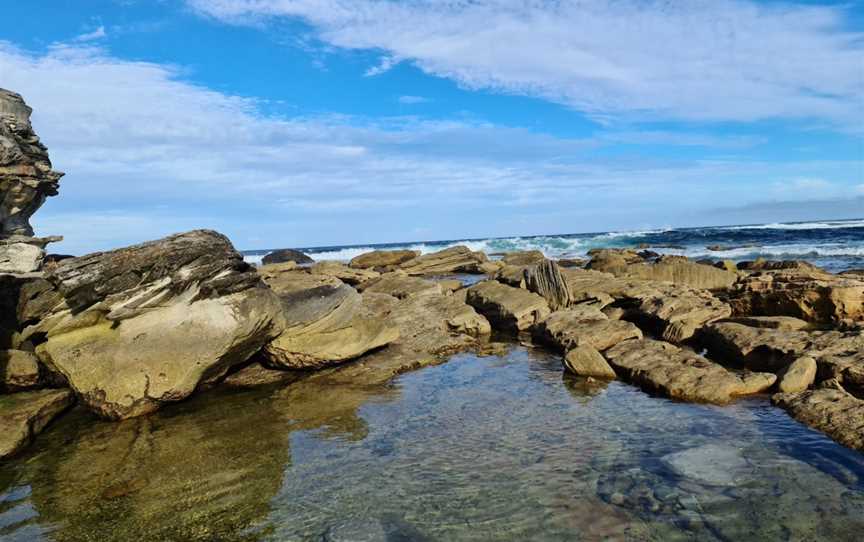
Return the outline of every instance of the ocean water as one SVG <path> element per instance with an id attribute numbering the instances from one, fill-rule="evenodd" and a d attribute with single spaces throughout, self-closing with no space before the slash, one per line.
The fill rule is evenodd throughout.
<path id="1" fill-rule="evenodd" d="M 549 258 L 581 258 L 592 248 L 651 246 L 655 252 L 716 260 L 730 259 L 736 261 L 751 260 L 761 257 L 774 260 L 791 259 L 805 260 L 833 272 L 864 267 L 864 219 L 781 223 L 694 228 L 674 228 L 639 231 L 549 235 L 536 236 L 395 243 L 376 245 L 352 245 L 328 247 L 299 247 L 315 260 L 335 260 L 346 261 L 369 250 L 407 248 L 426 253 L 461 244 L 476 250 L 482 250 L 491 256 L 497 253 L 520 250 L 542 250 Z M 273 249 L 243 251 L 247 260 L 256 263 Z M 723 250 L 708 250 L 718 246 Z"/>

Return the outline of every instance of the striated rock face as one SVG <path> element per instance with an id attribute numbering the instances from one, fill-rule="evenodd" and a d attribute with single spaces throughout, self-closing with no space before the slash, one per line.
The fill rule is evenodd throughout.
<path id="1" fill-rule="evenodd" d="M 616 379 L 616 374 L 603 357 L 596 349 L 590 346 L 580 346 L 569 351 L 564 358 L 564 367 L 570 372 L 578 376 L 599 378 L 606 379 Z"/>
<path id="2" fill-rule="evenodd" d="M 626 250 L 607 250 L 595 252 L 589 264 L 590 269 L 610 273 L 620 278 L 628 278 L 670 282 L 681 285 L 712 290 L 730 287 L 739 278 L 737 273 L 701 264 L 680 256 L 662 256 L 655 262 L 648 262 L 632 251 Z"/>
<path id="3" fill-rule="evenodd" d="M 524 270 L 525 288 L 543 297 L 548 303 L 551 310 L 555 311 L 569 306 L 571 302 L 570 292 L 565 278 L 557 264 L 549 260 L 544 260 Z"/>
<path id="4" fill-rule="evenodd" d="M 561 351 L 566 352 L 574 348 L 586 346 L 603 351 L 623 341 L 630 339 L 639 339 L 643 337 L 642 332 L 632 323 L 620 320 L 609 320 L 602 312 L 595 308 L 583 308 L 579 307 L 555 312 L 533 327 L 533 334 L 536 339 Z"/>
<path id="5" fill-rule="evenodd" d="M 545 300 L 540 296 L 531 292 L 505 285 L 495 281 L 483 281 L 467 289 L 466 302 L 482 314 L 495 326 L 511 331 L 523 331 L 546 318 L 551 312 Z"/>
<path id="6" fill-rule="evenodd" d="M 332 276 L 349 285 L 357 285 L 374 279 L 380 276 L 379 272 L 363 269 L 355 269 L 347 266 L 339 262 L 331 261 L 323 261 L 315 264 L 310 267 L 309 272 L 313 274 Z"/>
<path id="7" fill-rule="evenodd" d="M 39 387 L 41 383 L 39 364 L 38 359 L 33 353 L 19 350 L 0 350 L 0 391 L 15 392 Z"/>
<path id="8" fill-rule="evenodd" d="M 439 294 L 444 293 L 440 282 L 433 281 L 397 273 L 388 273 L 383 275 L 379 278 L 368 282 L 360 286 L 360 290 L 366 293 L 381 293 L 390 295 L 399 299 L 402 299 L 413 296 Z"/>
<path id="9" fill-rule="evenodd" d="M 490 263 L 484 253 L 471 251 L 467 246 L 456 246 L 432 253 L 419 256 L 401 264 L 400 268 L 411 275 L 435 275 L 455 273 L 483 273 L 487 272 L 485 265 Z"/>
<path id="10" fill-rule="evenodd" d="M 772 396 L 772 402 L 784 409 L 798 421 L 828 434 L 831 438 L 844 445 L 864 452 L 864 400 L 859 399 L 845 391 L 841 386 L 835 386 L 795 393 L 782 393 Z"/>
<path id="11" fill-rule="evenodd" d="M 651 391 L 658 392 L 671 398 L 685 401 L 724 404 L 738 396 L 762 392 L 770 388 L 776 382 L 776 375 L 768 373 L 752 373 L 738 374 L 727 370 L 721 366 L 693 353 L 661 341 L 645 339 L 623 342 L 605 352 L 605 357 L 618 375 Z"/>
<path id="12" fill-rule="evenodd" d="M 242 363 L 279 333 L 284 325 L 278 297 L 262 283 L 255 270 L 246 264 L 224 236 L 212 231 L 198 230 L 127 248 L 65 260 L 45 274 L 47 282 L 54 286 L 31 299 L 28 304 L 49 308 L 39 323 L 26 329 L 24 335 L 38 342 L 37 354 L 50 370 L 62 374 L 87 406 L 106 418 L 123 419 L 154 411 L 166 403 L 186 398 L 200 385 L 217 380 L 233 366 Z"/>
<path id="13" fill-rule="evenodd" d="M 74 396 L 70 390 L 41 390 L 0 396 L 0 459 L 8 457 L 13 455 L 28 445 L 32 439 L 46 427 L 51 421 L 74 403 Z"/>
<path id="14" fill-rule="evenodd" d="M 349 264 L 350 267 L 359 269 L 388 268 L 407 262 L 419 256 L 421 251 L 409 250 L 391 250 L 393 251 L 380 250 L 374 251 L 362 254 L 352 259 Z"/>

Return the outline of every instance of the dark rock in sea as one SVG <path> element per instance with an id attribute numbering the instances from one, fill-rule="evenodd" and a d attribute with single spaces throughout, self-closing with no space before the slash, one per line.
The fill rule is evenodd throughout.
<path id="1" fill-rule="evenodd" d="M 313 259 L 305 254 L 296 250 L 290 249 L 278 249 L 264 256 L 261 263 L 264 265 L 289 262 L 294 262 L 301 265 L 314 263 Z"/>

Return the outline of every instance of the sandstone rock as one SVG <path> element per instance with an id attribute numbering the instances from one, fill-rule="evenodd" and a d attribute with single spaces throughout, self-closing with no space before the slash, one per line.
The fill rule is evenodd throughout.
<path id="1" fill-rule="evenodd" d="M 360 289 L 364 292 L 379 293 L 389 294 L 399 299 L 417 295 L 428 295 L 441 294 L 443 291 L 441 285 L 433 281 L 412 276 L 402 275 L 394 273 L 388 273 L 383 275 L 379 278 L 363 284 Z"/>
<path id="2" fill-rule="evenodd" d="M 728 321 L 738 323 L 746 326 L 760 328 L 766 328 L 790 331 L 795 331 L 805 329 L 811 325 L 807 322 L 798 318 L 783 316 L 743 316 L 741 317 L 729 318 Z"/>
<path id="3" fill-rule="evenodd" d="M 351 285 L 356 285 L 378 278 L 380 274 L 371 270 L 351 268 L 339 262 L 331 261 L 323 261 L 315 264 L 310 267 L 309 272 L 313 274 L 333 276 L 345 283 Z"/>
<path id="4" fill-rule="evenodd" d="M 522 266 L 530 266 L 538 264 L 546 260 L 545 254 L 538 250 L 531 250 L 527 251 L 522 251 L 507 253 L 501 258 L 501 262 L 507 265 Z"/>
<path id="5" fill-rule="evenodd" d="M 301 265 L 314 263 L 314 259 L 299 251 L 291 249 L 278 249 L 266 255 L 262 259 L 262 264 L 266 265 L 290 262 L 293 262 Z"/>
<path id="6" fill-rule="evenodd" d="M 664 340 L 675 343 L 679 343 L 692 337 L 696 331 L 708 323 L 727 317 L 731 314 L 731 308 L 706 291 L 689 288 L 676 288 L 657 294 L 643 297 L 636 311 L 643 317 L 655 320 Z"/>
<path id="7" fill-rule="evenodd" d="M 36 272 L 41 268 L 45 252 L 43 248 L 37 243 L 31 243 L 33 238 L 29 238 L 21 236 L 17 236 L 10 238 L 0 238 L 0 273 L 11 273 L 20 274 Z"/>
<path id="8" fill-rule="evenodd" d="M 349 263 L 350 267 L 361 269 L 380 268 L 388 268 L 392 266 L 397 266 L 420 256 L 420 251 L 412 250 L 378 250 L 362 254 L 352 259 Z"/>
<path id="9" fill-rule="evenodd" d="M 536 339 L 565 352 L 580 346 L 589 346 L 598 350 L 603 351 L 623 341 L 630 339 L 642 339 L 642 333 L 634 324 L 621 320 L 608 320 L 603 313 L 598 310 L 567 309 L 553 313 L 535 326 L 532 333 Z"/>
<path id="10" fill-rule="evenodd" d="M 494 280 L 513 287 L 520 288 L 526 288 L 525 277 L 525 272 L 530 266 L 504 265 L 496 271 L 493 276 Z"/>
<path id="11" fill-rule="evenodd" d="M 534 265 L 529 267 L 524 270 L 526 289 L 539 295 L 546 300 L 551 310 L 555 311 L 566 307 L 571 304 L 570 292 L 566 280 L 555 262 L 545 259 Z"/>
<path id="12" fill-rule="evenodd" d="M 461 280 L 457 279 L 445 279 L 436 281 L 439 286 L 444 293 L 452 293 L 462 289 L 465 285 Z"/>
<path id="13" fill-rule="evenodd" d="M 556 262 L 559 266 L 563 268 L 579 268 L 583 267 L 587 264 L 588 260 L 576 258 L 561 258 L 556 260 Z"/>
<path id="14" fill-rule="evenodd" d="M 590 346 L 580 346 L 570 350 L 566 355 L 564 359 L 564 365 L 566 369 L 578 376 L 608 379 L 613 379 L 617 376 L 614 371 L 608 364 L 601 354 L 594 348 Z"/>
<path id="15" fill-rule="evenodd" d="M 250 388 L 272 384 L 288 384 L 303 378 L 304 374 L 298 371 L 290 371 L 268 368 L 256 362 L 246 366 L 239 370 L 230 374 L 222 381 L 222 385 L 231 388 Z"/>
<path id="16" fill-rule="evenodd" d="M 13 455 L 28 445 L 51 421 L 74 403 L 74 396 L 70 390 L 41 390 L 5 395 L 0 395 L 0 428 L 0 459 L 4 459 Z"/>
<path id="17" fill-rule="evenodd" d="M 0 350 L 0 390 L 4 390 L 8 392 L 15 392 L 38 387 L 41 382 L 38 358 L 33 353 L 19 350 Z"/>
<path id="18" fill-rule="evenodd" d="M 644 339 L 623 342 L 606 351 L 604 355 L 619 376 L 648 390 L 661 393 L 671 398 L 685 401 L 724 404 L 738 396 L 762 392 L 771 387 L 776 380 L 776 376 L 769 373 L 748 373 L 740 374 L 728 371 L 721 366 L 693 353 L 661 341 Z"/>
<path id="19" fill-rule="evenodd" d="M 301 291 L 323 286 L 331 286 L 335 287 L 343 284 L 341 280 L 331 275 L 313 274 L 304 269 L 298 269 L 293 261 L 279 264 L 271 264 L 258 268 L 258 272 L 265 283 L 275 292 L 279 294 Z"/>
<path id="20" fill-rule="evenodd" d="M 36 352 L 48 368 L 63 375 L 85 404 L 104 417 L 119 419 L 150 413 L 166 403 L 187 398 L 200 384 L 219 379 L 229 368 L 247 360 L 283 328 L 278 296 L 262 284 L 259 277 L 224 236 L 211 231 L 199 230 L 110 252 L 98 253 L 63 261 L 45 275 L 62 300 L 36 325 L 24 330 L 29 337 L 45 337 Z"/>
<path id="21" fill-rule="evenodd" d="M 478 273 L 478 265 L 489 262 L 487 256 L 481 252 L 474 252 L 464 246 L 456 246 L 439 251 L 419 256 L 400 265 L 401 269 L 412 275 L 437 275 L 463 272 L 470 273 Z M 479 271 L 481 274 L 487 271 Z"/>
<path id="22" fill-rule="evenodd" d="M 772 402 L 784 409 L 798 421 L 825 433 L 837 442 L 854 449 L 864 451 L 864 400 L 859 399 L 838 387 L 810 390 L 799 393 L 782 393 L 772 396 Z"/>
<path id="23" fill-rule="evenodd" d="M 780 378 L 778 384 L 778 390 L 782 393 L 796 393 L 804 391 L 814 383 L 817 372 L 817 363 L 812 357 L 800 357 L 790 364 L 783 373 Z"/>
<path id="24" fill-rule="evenodd" d="M 474 285 L 467 289 L 466 302 L 489 320 L 492 325 L 510 331 L 518 331 L 527 330 L 533 325 L 545 319 L 551 312 L 546 302 L 541 296 L 521 289 L 510 287 L 495 281 L 484 281 Z"/>
<path id="25" fill-rule="evenodd" d="M 728 288 L 739 278 L 737 273 L 699 264 L 681 256 L 663 256 L 653 263 L 646 262 L 642 257 L 629 251 L 607 251 L 594 253 L 589 264 L 590 269 L 610 273 L 620 278 L 630 278 L 657 281 L 665 281 L 696 288 L 713 289 Z"/>
<path id="26" fill-rule="evenodd" d="M 680 477 L 699 483 L 712 486 L 724 486 L 733 487 L 746 482 L 753 474 L 753 469 L 744 456 L 741 449 L 725 444 L 706 444 L 701 446 L 666 455 L 660 460 Z"/>

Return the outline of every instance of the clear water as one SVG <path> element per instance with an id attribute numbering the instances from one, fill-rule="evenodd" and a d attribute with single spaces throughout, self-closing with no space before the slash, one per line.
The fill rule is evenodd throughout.
<path id="1" fill-rule="evenodd" d="M 687 405 L 652 397 L 622 383 L 590 383 L 562 374 L 560 357 L 516 346 L 501 357 L 457 356 L 448 363 L 407 374 L 386 386 L 336 387 L 302 381 L 283 388 L 210 392 L 146 418 L 119 423 L 96 422 L 84 413 L 73 413 L 52 426 L 26 455 L 0 466 L 0 540 L 153 540 L 860 540 L 864 527 L 864 457 L 799 424 L 758 397 L 726 407 Z"/>

